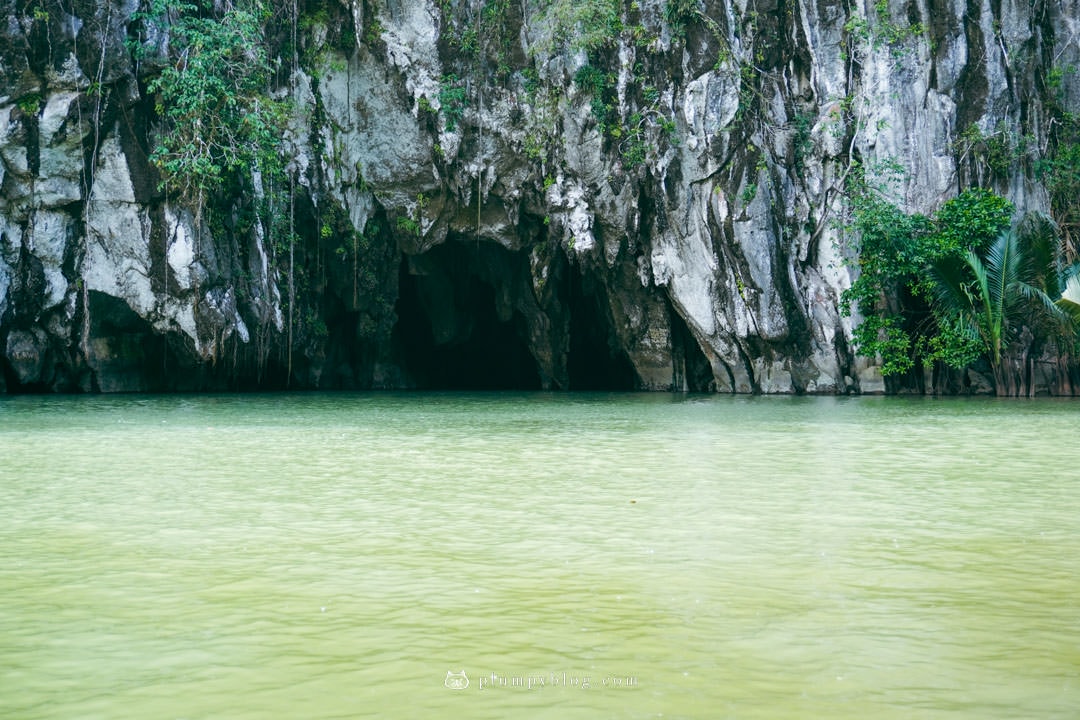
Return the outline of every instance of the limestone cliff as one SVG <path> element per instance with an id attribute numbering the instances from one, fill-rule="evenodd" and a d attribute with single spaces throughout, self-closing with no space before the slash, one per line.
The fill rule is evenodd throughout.
<path id="1" fill-rule="evenodd" d="M 974 182 L 1006 194 L 1021 210 L 1051 208 L 1034 162 L 1022 153 L 988 160 L 989 140 L 1020 137 L 1032 147 L 1046 146 L 1052 123 L 1050 100 L 1075 109 L 1080 102 L 1079 0 L 884 0 L 864 2 L 745 0 L 583 2 L 415 0 L 303 0 L 267 8 L 267 42 L 275 70 L 266 96 L 291 101 L 280 181 L 249 173 L 243 185 L 198 207 L 168 192 L 150 156 L 164 126 L 150 82 L 166 63 L 183 62 L 166 35 L 148 32 L 137 0 L 1 0 L 7 21 L 0 31 L 0 381 L 10 391 L 454 387 L 677 389 L 775 393 L 884 391 L 878 368 L 852 353 L 852 318 L 841 315 L 839 297 L 851 280 L 845 181 L 854 166 L 900 168 L 894 197 L 907 210 L 928 212 Z"/>

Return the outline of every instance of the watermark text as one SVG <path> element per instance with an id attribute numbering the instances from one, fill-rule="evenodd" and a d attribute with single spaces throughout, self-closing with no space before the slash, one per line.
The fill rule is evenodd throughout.
<path id="1" fill-rule="evenodd" d="M 464 690 L 471 687 L 479 691 L 484 691 L 562 689 L 580 690 L 633 689 L 641 687 L 640 679 L 632 674 L 599 674 L 570 671 L 561 671 L 513 673 L 488 672 L 477 674 L 470 678 L 464 669 L 459 671 L 448 671 L 444 683 L 446 687 L 455 690 Z"/>

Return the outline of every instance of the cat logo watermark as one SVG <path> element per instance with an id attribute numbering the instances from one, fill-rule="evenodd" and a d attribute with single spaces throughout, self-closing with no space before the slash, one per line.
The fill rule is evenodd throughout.
<path id="1" fill-rule="evenodd" d="M 455 690 L 464 690 L 468 688 L 469 684 L 469 680 L 464 670 L 456 673 L 448 670 L 444 682 L 445 687 Z"/>

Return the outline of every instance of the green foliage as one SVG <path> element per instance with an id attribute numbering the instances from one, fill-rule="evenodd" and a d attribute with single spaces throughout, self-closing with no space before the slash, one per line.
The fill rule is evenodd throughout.
<path id="1" fill-rule="evenodd" d="M 305 32 L 310 31 L 318 27 L 327 27 L 331 22 L 331 17 L 327 9 L 322 7 L 307 11 L 299 20 L 298 27 Z"/>
<path id="2" fill-rule="evenodd" d="M 547 149 L 545 138 L 542 134 L 534 132 L 526 135 L 524 143 L 524 152 L 527 157 L 532 160 L 542 160 L 546 157 Z"/>
<path id="3" fill-rule="evenodd" d="M 39 113 L 41 106 L 41 96 L 35 92 L 19 99 L 17 105 L 22 112 L 28 115 L 35 115 Z"/>
<path id="4" fill-rule="evenodd" d="M 882 359 L 881 371 L 883 375 L 901 375 L 909 371 L 914 365 L 910 351 L 911 339 L 902 326 L 903 320 L 899 315 L 890 315 L 874 314 L 867 317 L 853 332 L 853 339 L 861 354 L 873 357 L 879 355 Z"/>
<path id="5" fill-rule="evenodd" d="M 410 235 L 419 237 L 421 233 L 421 227 L 418 221 L 408 216 L 402 215 L 397 218 L 396 223 L 397 229 L 403 233 Z"/>
<path id="6" fill-rule="evenodd" d="M 388 234 L 384 234 L 384 224 L 379 217 L 367 219 L 362 232 L 355 229 L 348 213 L 341 205 L 331 202 L 324 209 L 320 226 L 320 246 L 332 250 L 334 262 L 330 263 L 330 284 L 340 290 L 351 291 L 350 309 L 357 312 L 357 334 L 363 338 L 371 338 L 390 331 L 393 321 L 393 292 L 387 284 L 386 268 L 396 260 L 396 245 Z M 313 309 L 310 315 L 314 320 L 319 314 Z M 317 326 L 312 334 L 318 335 Z M 343 299 L 350 297 L 342 294 Z"/>
<path id="7" fill-rule="evenodd" d="M 903 374 L 914 366 L 911 354 L 912 342 L 905 329 L 900 310 L 895 300 L 903 289 L 918 281 L 917 273 L 924 261 L 925 243 L 929 222 L 925 216 L 905 214 L 878 194 L 863 188 L 854 196 L 855 207 L 851 229 L 858 235 L 858 260 L 859 274 L 841 298 L 843 312 L 848 315 L 856 307 L 865 320 L 854 331 L 854 341 L 860 355 L 882 358 L 882 375 Z"/>
<path id="8" fill-rule="evenodd" d="M 648 138 L 644 126 L 644 119 L 640 113 L 634 113 L 628 120 L 626 131 L 618 131 L 622 139 L 619 146 L 620 154 L 627 168 L 635 168 L 645 162 L 649 148 Z"/>
<path id="9" fill-rule="evenodd" d="M 1071 254 L 1076 257 L 1078 248 L 1077 236 L 1080 236 L 1080 130 L 1073 135 L 1062 140 L 1055 146 L 1051 155 L 1043 162 L 1041 169 L 1051 200 L 1051 208 L 1057 222 L 1063 229 L 1069 241 Z"/>
<path id="10" fill-rule="evenodd" d="M 1065 353 L 1076 349 L 1080 304 L 1067 295 L 1077 269 L 1063 271 L 1057 229 L 1048 220 L 1028 219 L 1019 230 L 1011 229 L 1014 207 L 1006 200 L 984 189 L 971 189 L 948 201 L 931 218 L 903 213 L 864 179 L 854 185 L 852 229 L 858 233 L 860 275 L 843 297 L 846 313 L 856 306 L 865 318 L 853 334 L 859 354 L 881 357 L 883 375 L 903 374 L 913 369 L 917 362 L 939 362 L 959 370 L 983 358 L 991 366 L 998 394 L 1014 394 L 1023 383 L 1005 371 L 1007 354 L 1027 353 L 1035 343 L 1051 340 Z"/>
<path id="11" fill-rule="evenodd" d="M 422 193 L 418 193 L 415 201 L 415 205 L 408 215 L 401 215 L 396 218 L 396 226 L 399 232 L 416 237 L 420 237 L 423 232 L 423 228 L 422 224 L 424 215 L 424 210 L 430 200 Z"/>
<path id="12" fill-rule="evenodd" d="M 979 126 L 973 123 L 966 128 L 953 143 L 953 147 L 960 157 L 961 161 L 966 160 L 973 163 L 980 176 L 990 177 L 1006 175 L 1017 161 L 1021 159 L 1025 150 L 1026 140 L 1019 138 L 1006 123 L 1002 122 L 991 133 L 983 133 Z"/>
<path id="13" fill-rule="evenodd" d="M 381 41 L 384 30 L 377 16 L 373 16 L 368 20 L 364 30 L 363 39 L 364 44 L 370 47 L 374 47 Z"/>
<path id="14" fill-rule="evenodd" d="M 556 48 L 541 48 L 547 50 L 565 48 L 575 51 L 595 52 L 612 46 L 622 31 L 619 0 L 552 0 L 541 12 L 542 18 L 550 24 L 553 43 Z"/>
<path id="15" fill-rule="evenodd" d="M 517 40 L 518 27 L 515 16 L 511 11 L 511 0 L 486 0 L 481 12 L 481 47 L 487 51 L 489 61 L 494 64 L 496 74 L 503 79 L 510 75 L 511 69 L 510 65 L 513 45 Z"/>
<path id="16" fill-rule="evenodd" d="M 794 116 L 793 121 L 795 131 L 793 143 L 794 155 L 794 161 L 796 168 L 801 170 L 805 168 L 806 160 L 813 153 L 813 142 L 811 137 L 813 118 L 809 113 L 799 113 Z"/>
<path id="17" fill-rule="evenodd" d="M 1046 154 L 1036 163 L 1036 172 L 1044 182 L 1050 195 L 1052 214 L 1061 231 L 1070 259 L 1075 259 L 1080 253 L 1080 113 L 1072 111 L 1065 94 L 1065 76 L 1078 73 L 1077 66 L 1056 66 L 1047 73 L 1047 111 L 1050 117 L 1049 128 L 1049 142 Z"/>
<path id="18" fill-rule="evenodd" d="M 506 79 L 511 73 L 515 47 L 519 40 L 520 21 L 519 6 L 510 0 L 483 0 L 483 3 L 461 3 L 459 12 L 455 14 L 455 5 L 449 0 L 438 0 L 442 16 L 440 34 L 443 42 L 465 59 L 474 69 L 486 71 L 491 68 L 499 78 Z"/>
<path id="19" fill-rule="evenodd" d="M 855 344 L 861 355 L 882 358 L 882 375 L 901 374 L 911 370 L 917 357 L 970 363 L 973 348 L 969 334 L 958 332 L 951 317 L 935 316 L 930 307 L 937 283 L 928 271 L 930 267 L 956 265 L 972 251 L 982 249 L 1010 225 L 1014 208 L 1007 200 L 982 189 L 969 190 L 945 203 L 933 217 L 906 214 L 886 199 L 880 189 L 863 177 L 857 177 L 851 189 L 854 210 L 850 229 L 857 234 L 859 275 L 841 297 L 845 314 L 856 308 L 865 319 L 854 333 Z"/>
<path id="20" fill-rule="evenodd" d="M 312 75 L 318 75 L 328 69 L 336 73 L 344 72 L 346 65 L 345 60 L 356 47 L 357 39 L 352 21 L 344 22 L 345 16 L 340 6 L 332 0 L 309 0 L 296 6 L 298 14 L 297 27 L 303 37 L 318 38 L 318 42 L 300 42 L 301 47 L 297 48 L 301 65 Z M 278 58 L 287 57 L 293 52 L 291 28 L 284 27 L 283 22 L 290 22 L 292 11 L 284 0 L 261 0 L 267 3 L 267 39 L 275 38 L 282 43 L 277 49 Z M 368 44 L 369 35 L 374 31 L 379 31 L 377 17 L 365 18 L 365 29 L 364 42 Z"/>
<path id="21" fill-rule="evenodd" d="M 524 83 L 523 88 L 527 96 L 531 99 L 535 98 L 542 86 L 538 71 L 533 67 L 528 67 L 523 70 L 522 75 Z"/>
<path id="22" fill-rule="evenodd" d="M 593 65 L 587 64 L 579 68 L 574 77 L 574 83 L 585 92 L 591 95 L 590 105 L 593 117 L 600 127 L 601 134 L 605 132 L 613 106 L 614 78 Z"/>
<path id="23" fill-rule="evenodd" d="M 611 79 L 606 73 L 594 65 L 586 64 L 579 68 L 575 74 L 573 79 L 575 84 L 586 92 L 599 95 L 609 86 Z"/>
<path id="24" fill-rule="evenodd" d="M 1062 278 L 1062 290 L 1060 298 L 1055 302 L 1067 316 L 1073 328 L 1080 328 L 1080 266 L 1073 266 Z M 1076 338 L 1078 344 L 1080 342 L 1080 338 Z"/>
<path id="25" fill-rule="evenodd" d="M 744 63 L 739 68 L 739 101 L 735 116 L 736 121 L 743 121 L 755 113 L 758 106 L 757 101 L 760 97 L 760 92 L 758 86 L 760 75 L 751 63 Z"/>
<path id="26" fill-rule="evenodd" d="M 307 328 L 308 333 L 315 339 L 323 339 L 329 336 L 329 330 L 323 318 L 319 315 L 317 309 L 310 308 L 303 318 L 303 326 Z"/>
<path id="27" fill-rule="evenodd" d="M 999 394 L 1003 391 L 1004 379 L 1001 372 L 1002 359 L 1009 347 L 1017 338 L 1022 327 L 1037 329 L 1047 320 L 1059 324 L 1066 318 L 1063 312 L 1037 283 L 1045 271 L 1036 260 L 1036 247 L 1030 237 L 1011 230 L 1003 232 L 982 252 L 968 250 L 961 261 L 950 259 L 933 264 L 932 271 L 934 282 L 934 309 L 942 324 L 966 343 L 967 347 L 980 353 L 987 358 L 993 370 Z M 936 358 L 961 368 L 970 362 L 973 351 L 968 356 L 939 353 Z"/>
<path id="28" fill-rule="evenodd" d="M 929 361 L 939 361 L 952 368 L 962 369 L 976 362 L 982 354 L 982 348 L 978 339 L 971 334 L 965 323 L 955 316 L 951 316 L 937 308 L 934 313 L 936 324 L 936 333 L 919 337 L 920 346 L 915 351 Z"/>
<path id="29" fill-rule="evenodd" d="M 285 123 L 286 105 L 267 96 L 272 69 L 265 47 L 264 29 L 265 9 L 260 0 L 244 0 L 217 16 L 209 0 L 152 0 L 149 10 L 136 16 L 168 33 L 172 59 L 147 86 L 156 96 L 156 109 L 164 125 L 150 158 L 163 174 L 165 185 L 187 199 L 201 201 L 205 194 L 220 187 L 226 177 L 257 171 L 266 174 L 279 170 L 278 148 Z"/>
<path id="30" fill-rule="evenodd" d="M 661 130 L 667 135 L 668 139 L 672 144 L 677 146 L 679 144 L 679 140 L 677 132 L 677 126 L 674 120 L 665 118 L 658 118 L 658 124 Z"/>
<path id="31" fill-rule="evenodd" d="M 546 85 L 541 83 L 539 73 L 532 67 L 525 69 L 522 75 L 524 83 L 525 105 L 531 109 L 525 116 L 526 132 L 524 136 L 522 151 L 529 160 L 543 162 L 551 156 L 551 148 L 556 144 L 557 124 L 555 120 L 561 113 L 560 107 L 562 96 L 562 87 L 558 85 Z"/>
<path id="32" fill-rule="evenodd" d="M 440 85 L 439 100 L 442 114 L 446 122 L 446 129 L 451 132 L 455 130 L 459 121 L 463 118 L 467 100 L 466 90 L 463 82 L 454 74 L 448 74 L 443 77 Z"/>
<path id="33" fill-rule="evenodd" d="M 858 197 L 851 227 L 858 235 L 858 244 L 860 275 L 845 295 L 852 301 L 857 301 L 865 315 L 867 306 L 876 303 L 879 293 L 896 284 L 904 284 L 913 277 L 937 254 L 934 242 L 930 237 L 931 221 L 923 215 L 908 215 L 882 197 L 868 193 Z"/>
<path id="34" fill-rule="evenodd" d="M 1009 201 L 983 188 L 971 188 L 943 204 L 935 216 L 937 228 L 935 239 L 943 254 L 957 254 L 969 249 L 981 250 L 991 243 L 1012 221 L 1015 208 Z"/>
<path id="35" fill-rule="evenodd" d="M 701 14 L 698 0 L 666 0 L 664 8 L 664 18 L 670 28 L 673 35 L 677 38 L 683 38 L 688 24 Z"/>
<path id="36" fill-rule="evenodd" d="M 902 24 L 893 21 L 888 6 L 888 0 L 875 0 L 873 17 L 867 16 L 852 15 L 844 25 L 846 35 L 845 46 L 849 49 L 862 45 L 875 49 L 890 47 L 896 55 L 903 52 L 901 46 L 909 40 L 924 34 L 925 30 L 920 23 Z"/>
<path id="37" fill-rule="evenodd" d="M 660 107 L 660 91 L 635 74 L 634 83 L 640 91 L 642 109 L 629 113 L 623 120 L 617 115 L 615 93 L 616 78 L 595 65 L 587 64 L 578 69 L 573 79 L 576 86 L 590 96 L 590 107 L 600 133 L 617 148 L 624 165 L 628 170 L 646 163 L 649 151 L 661 136 L 673 143 L 677 141 L 675 122 L 664 115 Z"/>

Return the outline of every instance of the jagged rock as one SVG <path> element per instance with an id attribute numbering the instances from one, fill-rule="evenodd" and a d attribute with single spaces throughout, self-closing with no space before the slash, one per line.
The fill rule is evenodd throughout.
<path id="1" fill-rule="evenodd" d="M 42 381 L 44 371 L 46 367 L 46 355 L 48 348 L 48 342 L 44 331 L 39 328 L 33 328 L 29 330 L 13 330 L 8 334 L 6 346 L 6 357 L 19 383 L 29 385 Z"/>
<path id="2" fill-rule="evenodd" d="M 974 181 L 1006 193 L 1021 210 L 1045 210 L 1051 201 L 1039 178 L 1020 161 L 994 175 L 956 150 L 965 129 L 1022 128 L 1033 148 L 1048 142 L 1049 57 L 1061 68 L 1080 64 L 1080 2 L 917 5 L 797 3 L 778 13 L 774 3 L 707 0 L 677 33 L 664 0 L 623 3 L 622 31 L 599 51 L 566 43 L 555 16 L 514 5 L 466 42 L 477 21 L 470 6 L 414 0 L 299 4 L 297 65 L 278 36 L 274 96 L 294 103 L 283 142 L 284 177 L 253 171 L 203 204 L 166 192 L 148 156 L 164 127 L 146 87 L 167 63 L 182 63 L 167 28 L 136 21 L 137 2 L 62 5 L 46 0 L 38 14 L 11 3 L 0 41 L 0 334 L 7 341 L 4 372 L 20 386 L 133 390 L 234 387 L 416 387 L 491 382 L 532 387 L 787 393 L 885 392 L 878 364 L 854 355 L 851 335 L 861 318 L 841 313 L 840 296 L 852 281 L 852 245 L 844 230 L 845 182 L 856 167 L 903 166 L 892 196 L 906 211 L 928 212 Z M 1075 111 L 1080 101 L 1080 74 L 1062 72 L 1051 100 Z M 1068 371 L 1040 378 L 1040 387 L 1068 386 Z M 145 51 L 137 60 L 125 42 L 142 33 Z"/>

